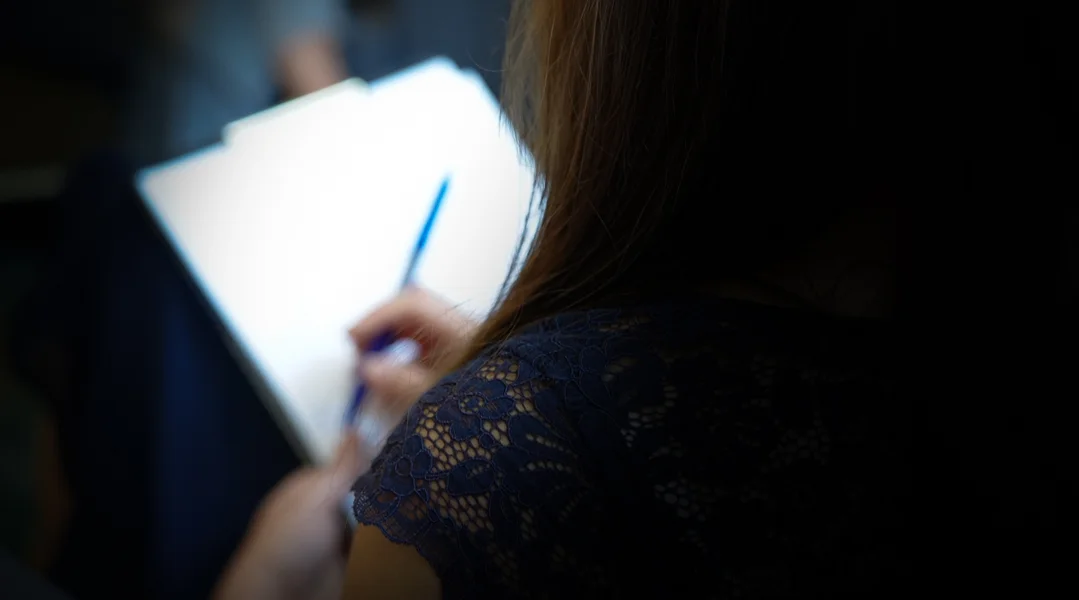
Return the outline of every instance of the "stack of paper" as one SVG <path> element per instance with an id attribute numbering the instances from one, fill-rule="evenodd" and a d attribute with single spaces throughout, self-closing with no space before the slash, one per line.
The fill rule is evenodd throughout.
<path id="1" fill-rule="evenodd" d="M 223 143 L 199 153 L 140 173 L 137 182 L 144 200 L 221 321 L 231 342 L 299 452 L 316 463 L 327 459 L 338 441 L 344 407 L 354 385 L 355 351 L 346 335 L 349 325 L 396 293 L 410 254 L 442 179 L 450 177 L 450 186 L 417 273 L 419 282 L 480 318 L 491 309 L 509 272 L 520 240 L 530 239 L 537 214 L 532 212 L 533 169 L 479 74 L 461 70 L 446 59 L 435 59 L 374 83 L 347 82 L 229 126 Z"/>

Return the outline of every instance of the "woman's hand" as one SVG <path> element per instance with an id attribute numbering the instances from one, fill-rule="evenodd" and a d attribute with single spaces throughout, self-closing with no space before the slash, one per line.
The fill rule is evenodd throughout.
<path id="1" fill-rule="evenodd" d="M 404 412 L 425 392 L 433 386 L 446 370 L 466 349 L 477 326 L 445 301 L 419 288 L 409 288 L 396 298 L 372 312 L 351 329 L 350 334 L 360 350 L 359 374 L 374 397 L 398 409 L 391 412 Z M 390 359 L 364 353 L 371 343 L 386 331 L 390 331 L 398 338 L 413 339 L 421 348 L 419 360 L 411 364 L 399 364 Z"/>
<path id="2" fill-rule="evenodd" d="M 267 600 L 341 598 L 350 535 L 343 512 L 344 498 L 364 468 L 355 434 L 347 434 L 334 459 L 327 467 L 299 469 L 280 483 L 266 498 L 256 513 L 246 536 L 218 585 L 214 598 L 218 600 L 260 599 Z"/>
<path id="3" fill-rule="evenodd" d="M 345 496 L 369 462 L 355 433 L 348 433 L 333 462 L 326 467 L 301 469 L 284 480 L 267 496 L 252 522 L 247 535 L 219 583 L 215 596 L 217 600 L 257 598 L 266 600 L 340 598 L 346 561 L 347 528 L 342 509 Z M 456 360 L 470 341 L 475 325 L 446 302 L 422 290 L 409 289 L 359 322 L 350 332 L 361 352 L 360 372 L 373 397 L 402 413 L 436 382 L 451 361 Z M 421 349 L 419 360 L 412 364 L 399 364 L 378 355 L 363 355 L 363 350 L 385 331 L 417 342 Z"/>

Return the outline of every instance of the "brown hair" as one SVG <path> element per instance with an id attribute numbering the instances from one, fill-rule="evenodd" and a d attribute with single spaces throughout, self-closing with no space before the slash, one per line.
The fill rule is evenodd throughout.
<path id="1" fill-rule="evenodd" d="M 851 87 L 850 36 L 834 30 L 848 28 L 849 16 L 811 3 L 720 0 L 521 0 L 514 6 L 505 62 L 503 102 L 510 120 L 535 159 L 544 215 L 518 277 L 476 336 L 472 354 L 509 337 L 525 325 L 563 311 L 603 303 L 616 294 L 668 293 L 700 279 L 749 276 L 796 251 L 844 206 L 848 193 L 831 174 L 853 168 L 846 151 L 830 152 L 820 147 L 825 132 L 848 149 L 855 143 Z M 806 194 L 828 194 L 809 203 Z"/>

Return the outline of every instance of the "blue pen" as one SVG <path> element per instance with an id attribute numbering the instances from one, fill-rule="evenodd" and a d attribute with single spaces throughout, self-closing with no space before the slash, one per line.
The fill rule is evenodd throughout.
<path id="1" fill-rule="evenodd" d="M 450 179 L 447 175 L 441 183 L 430 210 L 413 250 L 401 284 L 402 289 L 406 288 L 412 284 L 418 264 L 424 251 L 438 214 L 449 187 Z M 364 383 L 360 382 L 356 387 L 345 414 L 344 420 L 345 426 L 350 426 L 354 423 L 358 413 L 360 405 L 367 391 Z M 384 351 L 396 340 L 393 332 L 387 331 L 379 335 L 370 345 L 366 352 L 377 353 Z"/>

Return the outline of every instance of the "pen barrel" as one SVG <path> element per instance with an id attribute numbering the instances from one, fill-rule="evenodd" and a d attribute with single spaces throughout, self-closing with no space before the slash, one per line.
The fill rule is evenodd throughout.
<path id="1" fill-rule="evenodd" d="M 365 349 L 365 353 L 378 354 L 382 353 L 391 347 L 396 340 L 392 331 L 385 331 L 374 339 L 371 343 L 369 348 Z"/>

